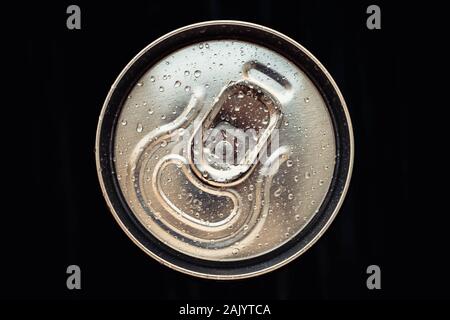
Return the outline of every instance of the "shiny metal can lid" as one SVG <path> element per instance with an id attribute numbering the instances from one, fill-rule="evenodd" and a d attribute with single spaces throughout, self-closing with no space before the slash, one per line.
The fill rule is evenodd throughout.
<path id="1" fill-rule="evenodd" d="M 149 255 L 169 267 L 195 276 L 218 279 L 234 279 L 254 276 L 276 269 L 301 255 L 325 232 L 342 204 L 350 180 L 353 158 L 353 141 L 351 123 L 344 99 L 330 75 L 315 57 L 299 44 L 281 33 L 259 25 L 235 21 L 212 21 L 192 25 L 176 30 L 156 40 L 139 53 L 123 70 L 111 88 L 100 115 L 96 141 L 96 157 L 99 180 L 108 205 L 116 220 L 129 237 Z"/>

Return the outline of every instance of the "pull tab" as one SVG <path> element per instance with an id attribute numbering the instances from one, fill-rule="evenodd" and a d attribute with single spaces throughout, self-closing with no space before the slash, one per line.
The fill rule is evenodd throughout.
<path id="1" fill-rule="evenodd" d="M 248 61 L 243 66 L 243 77 L 248 80 L 250 80 L 261 87 L 262 87 L 276 95 L 280 103 L 284 104 L 288 102 L 292 99 L 292 84 L 283 76 L 275 70 L 268 66 L 263 64 L 258 61 Z"/>
<path id="2" fill-rule="evenodd" d="M 279 124 L 282 116 L 280 101 L 266 89 L 250 80 L 242 80 L 237 82 L 232 82 L 223 89 L 210 110 L 202 119 L 200 124 L 196 126 L 189 144 L 191 148 L 189 155 L 191 168 L 201 179 L 213 185 L 220 186 L 236 185 L 251 172 L 257 162 L 259 153 L 266 143 L 273 131 Z"/>

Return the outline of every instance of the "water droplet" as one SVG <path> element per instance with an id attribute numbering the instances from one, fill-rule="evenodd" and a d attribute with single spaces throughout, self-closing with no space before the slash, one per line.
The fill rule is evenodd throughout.
<path id="1" fill-rule="evenodd" d="M 287 121 L 285 121 L 284 124 L 285 126 L 289 126 L 289 122 Z"/>
<path id="2" fill-rule="evenodd" d="M 190 86 L 186 86 L 185 89 L 186 92 L 188 92 L 192 89 L 191 88 Z"/>
<path id="3" fill-rule="evenodd" d="M 293 163 L 293 161 L 291 160 L 287 160 L 286 164 L 288 168 L 289 167 L 292 167 Z"/>
<path id="4" fill-rule="evenodd" d="M 220 62 L 219 67 L 222 68 L 223 66 L 222 62 L 221 64 Z"/>
<path id="5" fill-rule="evenodd" d="M 247 231 L 249 227 L 246 223 L 243 227 L 244 232 L 246 229 Z"/>
<path id="6" fill-rule="evenodd" d="M 164 91 L 164 87 L 162 86 L 160 86 L 159 89 L 160 92 L 163 92 Z"/>
<path id="7" fill-rule="evenodd" d="M 320 180 L 319 183 L 319 185 L 323 185 L 324 184 L 324 180 Z"/>
<path id="8" fill-rule="evenodd" d="M 181 82 L 179 81 L 175 81 L 174 86 L 176 88 L 181 86 Z"/>
<path id="9" fill-rule="evenodd" d="M 294 176 L 294 181 L 296 182 L 300 181 L 299 180 L 298 176 Z"/>
<path id="10" fill-rule="evenodd" d="M 121 124 L 124 126 L 128 125 L 127 124 L 127 119 L 126 121 L 125 119 L 121 121 Z"/>
<path id="11" fill-rule="evenodd" d="M 311 176 L 310 172 L 306 171 L 308 172 L 305 172 L 305 178 L 308 179 L 311 177 Z"/>
<path id="12" fill-rule="evenodd" d="M 149 109 L 148 112 L 151 116 L 154 112 L 152 109 Z"/>
<path id="13" fill-rule="evenodd" d="M 161 117 L 162 120 L 166 119 L 166 117 L 167 116 L 163 115 Z"/>
<path id="14" fill-rule="evenodd" d="M 199 49 L 203 49 L 203 44 L 201 44 L 203 43 L 199 44 Z"/>
<path id="15" fill-rule="evenodd" d="M 239 253 L 239 249 L 237 248 L 233 248 L 232 250 L 232 254 L 235 255 L 237 255 Z"/>
<path id="16" fill-rule="evenodd" d="M 143 125 L 140 123 L 138 123 L 136 129 L 137 132 L 140 133 L 143 131 Z"/>
<path id="17" fill-rule="evenodd" d="M 300 215 L 296 214 L 298 215 L 295 215 L 295 220 L 298 220 L 296 221 L 300 220 Z"/>
<path id="18" fill-rule="evenodd" d="M 200 70 L 196 70 L 194 73 L 194 75 L 196 78 L 200 77 L 201 73 L 201 71 Z"/>
<path id="19" fill-rule="evenodd" d="M 205 48 L 209 49 L 207 48 L 209 48 L 209 44 L 207 43 L 205 43 Z"/>
<path id="20" fill-rule="evenodd" d="M 151 76 L 150 79 L 151 82 L 155 82 L 155 77 L 153 76 Z"/>
<path id="21" fill-rule="evenodd" d="M 244 98 L 245 95 L 244 94 L 242 91 L 239 91 L 237 97 L 237 98 L 241 99 Z"/>
<path id="22" fill-rule="evenodd" d="M 304 100 L 305 103 L 309 103 L 310 99 L 309 97 L 305 97 Z"/>
<path id="23" fill-rule="evenodd" d="M 209 88 L 209 84 L 205 84 L 205 88 Z"/>
<path id="24" fill-rule="evenodd" d="M 143 86 L 143 82 L 139 82 L 138 81 L 137 86 L 142 87 Z"/>
<path id="25" fill-rule="evenodd" d="M 251 201 L 252 201 L 253 197 L 253 195 L 252 194 L 248 194 L 248 200 Z"/>
<path id="26" fill-rule="evenodd" d="M 274 196 L 277 197 L 279 197 L 280 196 L 282 192 L 282 188 L 281 187 L 279 188 L 274 192 Z"/>
<path id="27" fill-rule="evenodd" d="M 190 74 L 190 73 L 187 69 L 185 72 L 184 70 L 184 75 L 187 76 L 191 75 Z"/>
<path id="28" fill-rule="evenodd" d="M 295 197 L 294 196 L 291 192 L 288 196 L 288 199 L 291 200 Z"/>
<path id="29" fill-rule="evenodd" d="M 165 140 L 163 140 L 160 145 L 162 146 L 160 147 L 164 147 L 167 146 L 168 142 Z"/>

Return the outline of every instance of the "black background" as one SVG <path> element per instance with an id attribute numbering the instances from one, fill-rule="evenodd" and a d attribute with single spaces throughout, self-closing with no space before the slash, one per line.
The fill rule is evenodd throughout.
<path id="1" fill-rule="evenodd" d="M 433 290 L 425 290 L 426 284 L 417 281 L 412 285 L 393 243 L 398 236 L 391 222 L 399 213 L 408 209 L 407 109 L 398 100 L 399 31 L 397 18 L 401 9 L 385 2 L 376 2 L 382 9 L 382 30 L 366 29 L 366 9 L 372 2 L 353 3 L 332 1 L 158 1 L 93 3 L 89 2 L 34 3 L 20 8 L 20 23 L 14 26 L 23 33 L 15 42 L 25 46 L 22 67 L 27 75 L 20 83 L 27 87 L 17 104 L 17 110 L 23 121 L 14 125 L 14 142 L 25 139 L 27 147 L 19 152 L 26 178 L 19 180 L 11 177 L 13 194 L 10 199 L 19 210 L 6 210 L 7 223 L 2 224 L 2 252 L 0 296 L 8 298 L 51 298 L 74 299 L 99 298 L 200 299 L 367 299 L 421 297 L 442 297 L 446 290 L 432 284 Z M 225 282 L 197 279 L 171 270 L 158 264 L 132 243 L 115 222 L 104 201 L 97 179 L 94 152 L 95 133 L 100 110 L 109 88 L 124 66 L 147 44 L 169 31 L 188 24 L 213 19 L 237 19 L 265 25 L 292 37 L 313 53 L 331 73 L 345 97 L 353 121 L 356 151 L 353 177 L 345 203 L 333 224 L 316 245 L 297 260 L 278 270 L 253 279 Z M 82 268 L 82 291 L 69 291 L 66 287 L 66 266 L 76 264 Z M 380 265 L 382 272 L 382 290 L 369 291 L 366 286 L 366 267 L 372 264 Z M 82 29 L 70 31 L 66 27 L 66 9 L 69 4 L 79 4 L 82 14 Z"/>

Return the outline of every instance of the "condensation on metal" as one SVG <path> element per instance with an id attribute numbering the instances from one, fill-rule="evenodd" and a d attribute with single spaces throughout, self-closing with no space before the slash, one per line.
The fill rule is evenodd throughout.
<path id="1" fill-rule="evenodd" d="M 151 234 L 170 247 L 188 256 L 215 261 L 232 261 L 253 258 L 269 252 L 288 242 L 307 225 L 318 211 L 329 189 L 335 164 L 336 149 L 333 125 L 326 105 L 319 91 L 302 70 L 281 55 L 262 46 L 247 42 L 234 40 L 216 40 L 196 43 L 173 52 L 154 65 L 138 80 L 125 101 L 119 116 L 115 134 L 114 155 L 115 168 L 120 187 L 133 213 Z M 219 164 L 210 159 L 215 156 L 209 148 L 203 148 L 204 140 L 194 142 L 190 140 L 199 128 L 206 130 L 205 126 L 220 129 L 254 129 L 262 141 L 257 140 L 245 156 L 249 160 L 230 165 Z M 276 134 L 277 138 L 264 161 L 253 161 L 257 154 L 267 146 L 264 141 Z M 224 138 L 219 147 L 233 149 L 233 143 Z M 180 151 L 180 143 L 183 139 L 188 141 L 188 150 Z"/>

